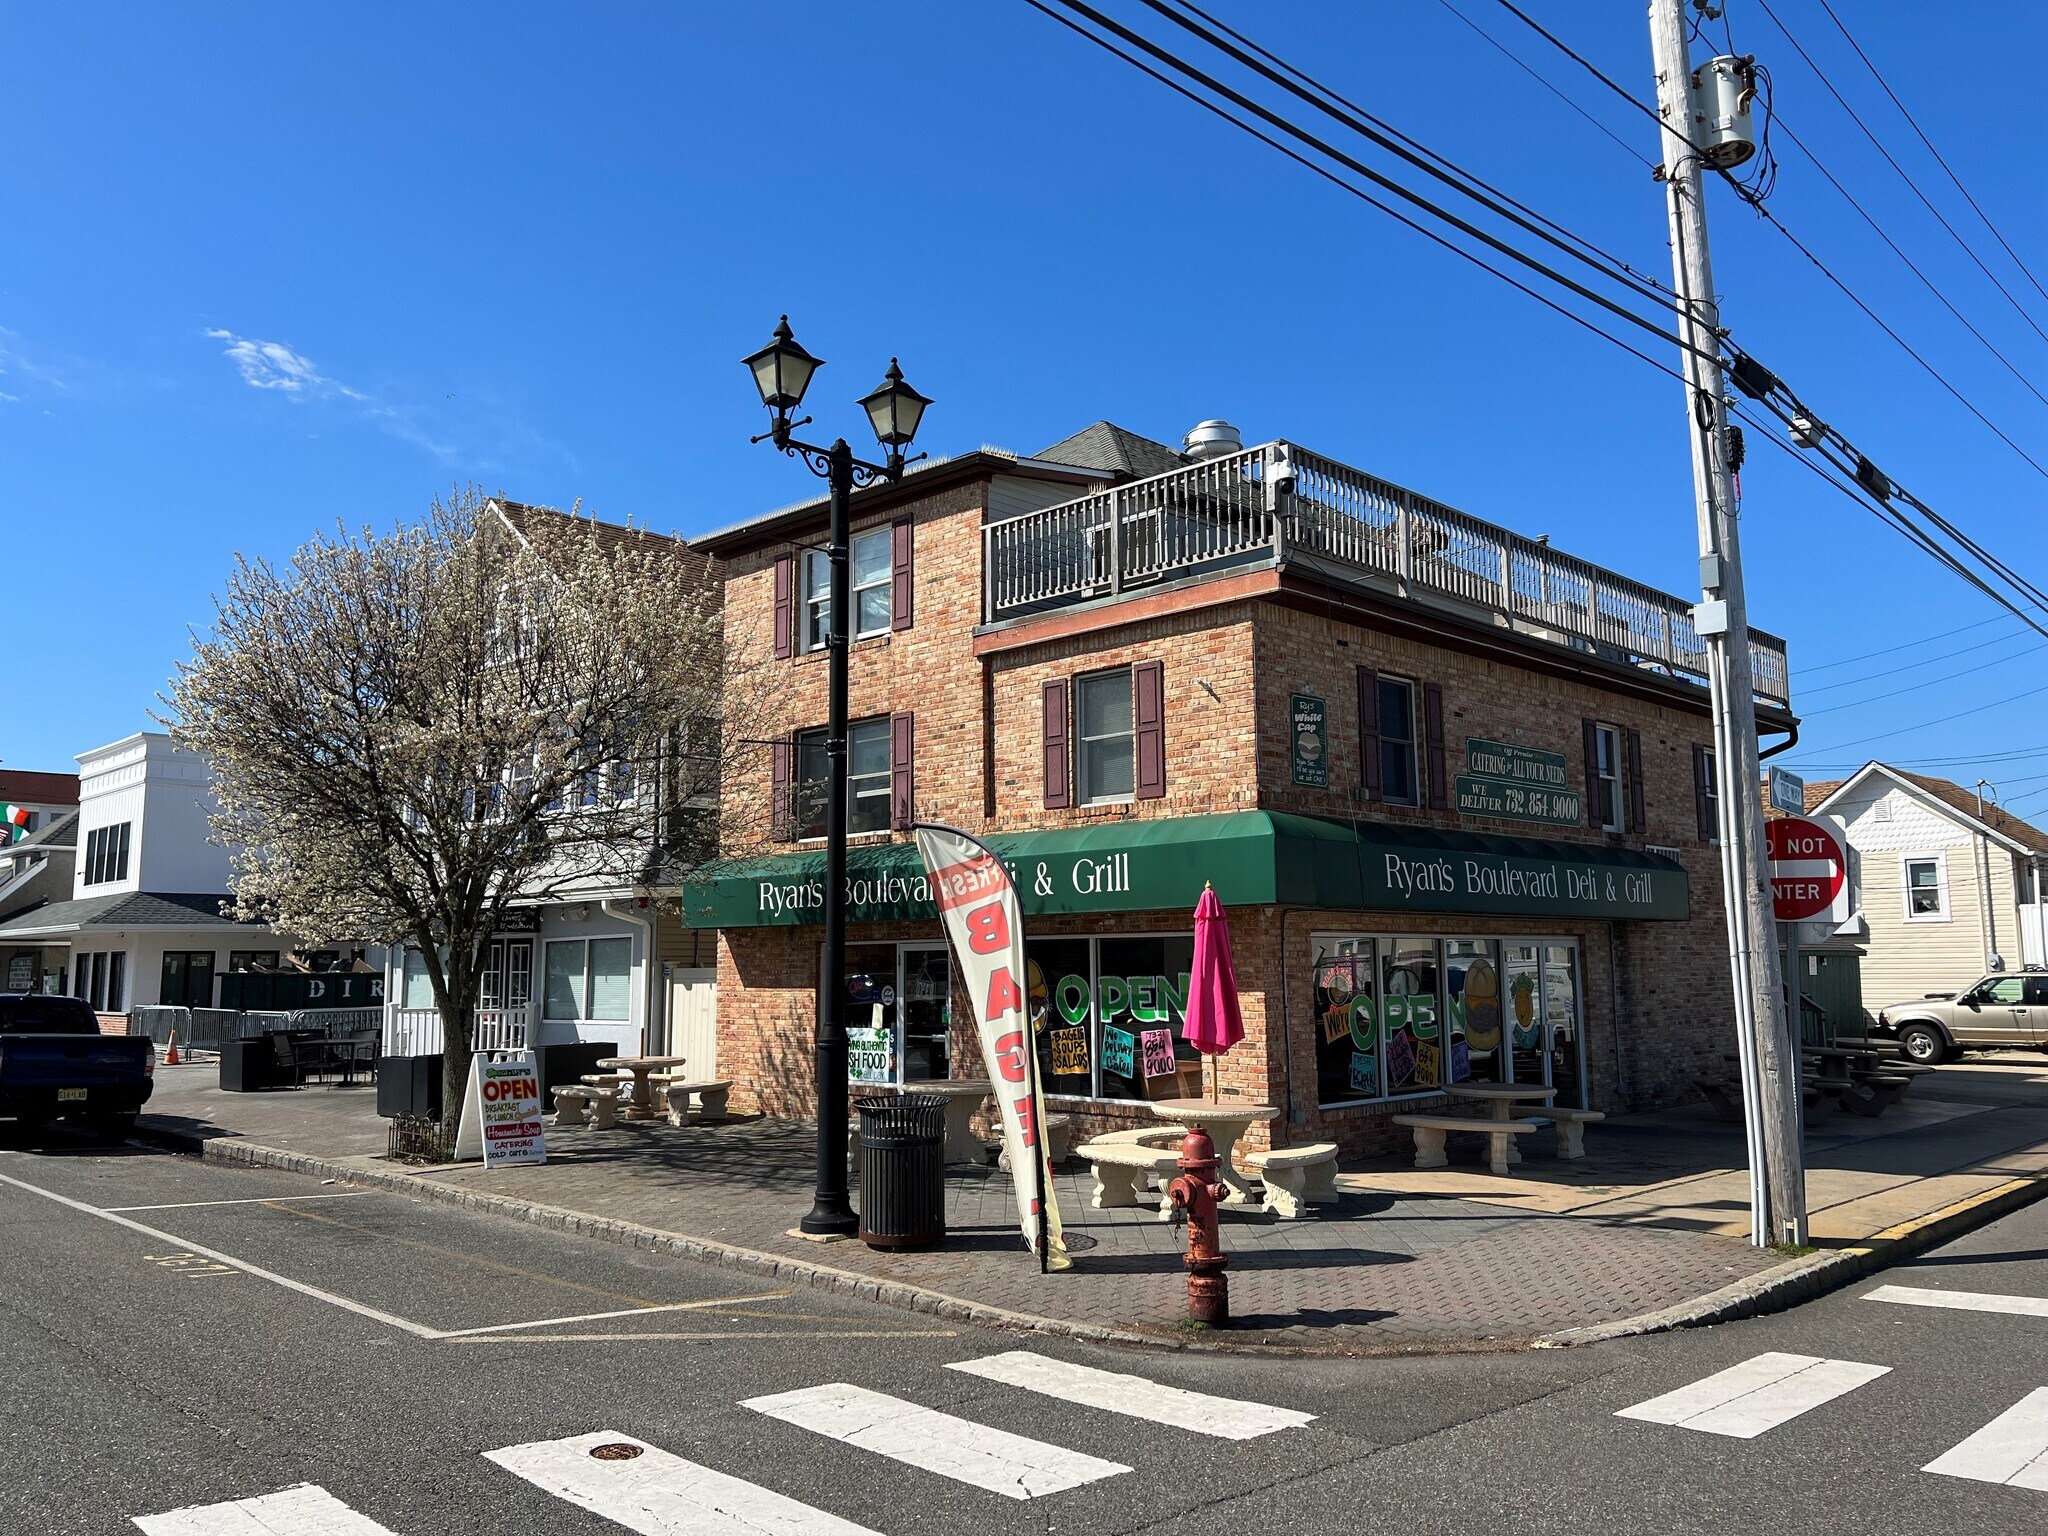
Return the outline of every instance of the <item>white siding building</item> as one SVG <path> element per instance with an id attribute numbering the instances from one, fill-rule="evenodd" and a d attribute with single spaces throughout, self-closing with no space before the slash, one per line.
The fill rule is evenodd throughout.
<path id="1" fill-rule="evenodd" d="M 1974 792 L 1953 783 L 1871 762 L 1847 781 L 1807 786 L 1808 812 L 1840 821 L 1851 851 L 1852 922 L 1865 949 L 1861 986 L 1869 1010 L 1930 992 L 1959 990 L 1993 968 L 1994 954 L 2006 970 L 2048 965 L 2048 935 L 2044 935 L 2042 892 L 2048 881 L 2048 835 L 1988 804 L 1979 820 Z"/>

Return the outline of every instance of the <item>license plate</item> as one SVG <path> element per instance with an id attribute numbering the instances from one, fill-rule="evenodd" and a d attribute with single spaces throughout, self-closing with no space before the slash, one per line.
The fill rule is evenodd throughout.
<path id="1" fill-rule="evenodd" d="M 89 1090 L 85 1087 L 62 1087 L 57 1090 L 57 1098 L 59 1102 L 82 1102 L 87 1100 L 89 1096 Z"/>

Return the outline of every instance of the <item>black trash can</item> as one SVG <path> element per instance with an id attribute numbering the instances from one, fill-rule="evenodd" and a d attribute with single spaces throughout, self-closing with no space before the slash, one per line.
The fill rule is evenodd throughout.
<path id="1" fill-rule="evenodd" d="M 946 1100 L 938 1095 L 908 1093 L 896 1096 L 863 1098 L 854 1102 L 860 1116 L 860 1238 L 872 1248 L 893 1250 L 932 1246 L 943 1241 L 945 1234 L 944 1150 Z"/>

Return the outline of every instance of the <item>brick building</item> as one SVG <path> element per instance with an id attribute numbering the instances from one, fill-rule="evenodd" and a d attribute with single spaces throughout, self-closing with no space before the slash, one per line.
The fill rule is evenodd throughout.
<path id="1" fill-rule="evenodd" d="M 849 957 L 858 1074 L 872 1080 L 984 1076 L 907 827 L 919 817 L 990 837 L 1024 893 L 1036 1044 L 1050 1102 L 1093 1132 L 1142 1119 L 1141 1101 L 1187 1092 L 1201 1067 L 1178 1036 L 1195 901 L 1208 880 L 1229 908 L 1247 1038 L 1220 1063 L 1220 1090 L 1285 1107 L 1274 1140 L 1336 1140 L 1351 1152 L 1390 1146 L 1386 1117 L 1465 1077 L 1550 1083 L 1564 1102 L 1611 1109 L 1680 1099 L 1732 1041 L 1704 655 L 1685 602 L 1281 441 L 1245 450 L 1220 422 L 1198 427 L 1185 454 L 1101 422 L 1029 459 L 984 448 L 854 495 Z M 721 559 L 735 660 L 780 670 L 781 718 L 761 721 L 762 755 L 727 779 L 728 858 L 683 886 L 684 921 L 718 930 L 718 1073 L 735 1079 L 736 1105 L 786 1115 L 812 1112 L 811 1045 L 821 932 L 825 690 L 823 500 L 739 524 L 698 542 Z M 1791 729 L 1783 643 L 1754 634 L 1761 729 Z"/>

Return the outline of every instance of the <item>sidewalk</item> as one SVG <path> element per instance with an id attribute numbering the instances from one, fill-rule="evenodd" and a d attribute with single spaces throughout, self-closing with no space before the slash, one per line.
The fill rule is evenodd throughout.
<path id="1" fill-rule="evenodd" d="M 940 1250 L 890 1256 L 853 1242 L 817 1244 L 789 1234 L 809 1202 L 813 1132 L 793 1122 L 755 1120 L 677 1130 L 661 1122 L 550 1134 L 550 1161 L 542 1167 L 402 1169 L 386 1161 L 372 1090 L 318 1087 L 261 1095 L 221 1094 L 209 1066 L 161 1069 L 146 1126 L 159 1135 L 216 1142 L 207 1155 L 273 1160 L 261 1147 L 334 1165 L 321 1170 L 712 1258 L 982 1321 L 1155 1342 L 1369 1354 L 1521 1346 L 1548 1335 L 1639 1330 L 1647 1316 L 1698 1322 L 1742 1314 L 1843 1279 L 1961 1202 L 2029 1199 L 2048 1168 L 2048 1064 L 2034 1056 L 2017 1063 L 1945 1068 L 1879 1120 L 1830 1121 L 1808 1136 L 1816 1240 L 1841 1251 L 1792 1260 L 1748 1247 L 1741 1132 L 1696 1109 L 1618 1118 L 1589 1129 L 1587 1159 L 1563 1164 L 1533 1149 L 1515 1179 L 1494 1179 L 1481 1164 L 1420 1173 L 1397 1158 L 1345 1171 L 1341 1206 L 1289 1223 L 1246 1212 L 1225 1218 L 1235 1328 L 1208 1340 L 1186 1332 L 1184 1278 L 1175 1231 L 1151 1210 L 1093 1211 L 1086 1170 L 1060 1175 L 1057 1191 L 1076 1271 L 1043 1278 L 1021 1246 L 1007 1174 L 956 1168 L 947 1180 L 949 1239 Z"/>

